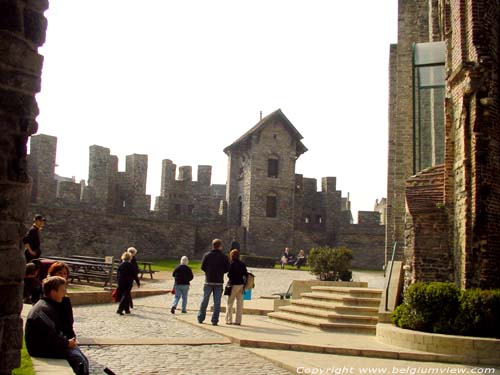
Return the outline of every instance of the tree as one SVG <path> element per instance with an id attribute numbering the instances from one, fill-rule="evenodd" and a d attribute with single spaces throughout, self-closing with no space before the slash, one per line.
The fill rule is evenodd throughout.
<path id="1" fill-rule="evenodd" d="M 351 269 L 352 251 L 343 247 L 337 248 L 321 247 L 311 249 L 308 259 L 308 263 L 311 269 L 311 273 L 318 275 L 320 280 L 339 281 L 337 280 L 350 281 L 352 274 Z"/>

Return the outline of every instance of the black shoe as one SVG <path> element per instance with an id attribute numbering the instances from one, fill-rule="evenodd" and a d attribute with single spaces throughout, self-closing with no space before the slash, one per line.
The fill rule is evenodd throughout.
<path id="1" fill-rule="evenodd" d="M 170 311 L 171 311 L 172 314 L 175 314 L 176 307 L 174 306 L 172 306 Z"/>
<path id="2" fill-rule="evenodd" d="M 124 314 L 131 314 L 131 311 L 129 310 L 124 312 L 126 313 Z"/>
<path id="3" fill-rule="evenodd" d="M 116 313 L 120 315 L 124 315 L 124 313 L 123 312 L 118 310 Z"/>
<path id="4" fill-rule="evenodd" d="M 183 310 L 185 311 L 180 311 L 183 313 L 187 313 L 187 311 Z"/>
<path id="5" fill-rule="evenodd" d="M 213 326 L 217 326 L 219 324 L 216 322 L 212 322 L 212 323 Z"/>

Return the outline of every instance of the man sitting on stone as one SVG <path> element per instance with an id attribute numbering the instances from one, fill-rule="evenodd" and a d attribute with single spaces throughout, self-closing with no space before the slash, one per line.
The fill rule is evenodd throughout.
<path id="1" fill-rule="evenodd" d="M 66 293 L 66 281 L 63 277 L 57 276 L 53 276 L 45 278 L 42 285 L 44 297 L 35 304 L 28 315 L 25 328 L 25 339 L 28 352 L 30 356 L 52 358 L 60 358 L 67 359 L 76 375 L 89 375 L 89 362 L 78 346 L 76 338 L 68 338 L 63 335 L 63 327 L 64 317 L 60 317 L 61 311 L 59 305 Z"/>

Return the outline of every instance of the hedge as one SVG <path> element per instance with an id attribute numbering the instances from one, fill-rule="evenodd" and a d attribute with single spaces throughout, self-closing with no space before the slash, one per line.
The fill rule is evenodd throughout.
<path id="1" fill-rule="evenodd" d="M 275 264 L 275 259 L 272 257 L 257 256 L 249 255 L 242 255 L 240 260 L 246 264 L 246 266 L 260 268 L 274 268 Z"/>
<path id="2" fill-rule="evenodd" d="M 469 290 L 461 290 L 451 283 L 434 282 L 426 283 L 420 282 L 411 285 L 406 291 L 403 304 L 397 307 L 392 316 L 393 322 L 400 327 L 420 331 L 447 334 L 453 334 L 482 337 L 493 337 L 500 338 L 500 289 L 490 290 L 473 289 Z"/>

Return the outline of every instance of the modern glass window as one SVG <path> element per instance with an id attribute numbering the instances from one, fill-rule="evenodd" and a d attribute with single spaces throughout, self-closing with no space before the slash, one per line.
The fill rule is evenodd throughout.
<path id="1" fill-rule="evenodd" d="M 266 197 L 266 216 L 269 217 L 276 217 L 277 215 L 277 197 L 274 195 L 270 195 Z"/>
<path id="2" fill-rule="evenodd" d="M 268 160 L 268 177 L 276 178 L 278 177 L 279 161 L 277 158 L 271 158 L 269 159 Z"/>
<path id="3" fill-rule="evenodd" d="M 433 42 L 429 43 L 418 43 L 413 46 L 413 125 L 414 174 L 426 168 L 444 163 L 445 135 L 444 103 L 445 87 L 445 67 L 446 47 L 445 42 Z"/>

